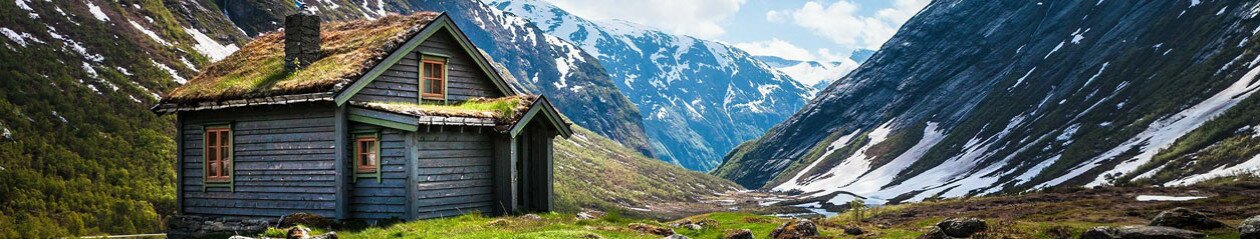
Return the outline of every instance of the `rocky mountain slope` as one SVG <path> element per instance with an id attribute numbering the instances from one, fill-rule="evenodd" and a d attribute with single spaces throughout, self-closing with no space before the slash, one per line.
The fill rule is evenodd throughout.
<path id="1" fill-rule="evenodd" d="M 159 232 L 162 217 L 174 213 L 174 148 L 172 118 L 159 117 L 149 111 L 159 95 L 189 79 L 211 62 L 230 54 L 257 32 L 275 30 L 274 20 L 295 10 L 288 2 L 226 1 L 87 0 L 81 1 L 16 0 L 0 3 L 0 157 L 0 238 L 48 238 L 72 235 L 130 234 Z M 593 60 L 574 63 L 568 78 L 560 78 L 553 63 L 556 56 L 582 56 L 580 49 L 540 34 L 518 34 L 537 30 L 519 18 L 481 18 L 461 20 L 460 24 L 481 46 L 514 41 L 491 37 L 508 36 L 533 37 L 538 41 L 484 48 L 488 53 L 517 51 L 518 56 L 503 54 L 495 56 L 508 69 L 538 69 L 540 81 L 519 81 L 521 87 L 550 95 L 580 126 L 600 129 L 594 132 L 582 130 L 578 137 L 557 143 L 557 190 L 567 194 L 559 204 L 570 210 L 580 207 L 637 207 L 660 200 L 692 200 L 693 195 L 707 195 L 739 187 L 724 180 L 662 163 L 636 153 L 648 149 L 641 128 L 635 133 L 639 116 Z M 343 0 L 307 1 L 319 7 L 327 20 L 366 18 L 411 9 L 437 9 L 425 2 L 377 1 L 356 4 Z M 479 33 L 481 26 L 467 23 L 478 20 L 510 30 L 494 34 Z M 591 90 L 563 92 L 547 86 L 567 81 L 568 86 L 583 86 Z M 480 4 L 456 8 L 479 13 L 495 13 Z M 622 137 L 614 142 L 600 135 Z"/>
<path id="2" fill-rule="evenodd" d="M 1177 185 L 1260 168 L 1260 97 L 1253 95 L 1260 87 L 1256 77 L 1260 72 L 1259 6 L 1256 1 L 1116 1 L 1085 0 L 1036 2 L 1008 0 L 1004 1 L 935 1 L 912 19 L 868 61 L 845 78 L 827 88 L 798 113 L 755 141 L 750 141 L 727 155 L 727 162 L 714 172 L 748 187 L 801 192 L 838 205 L 857 197 L 872 203 L 924 200 L 928 198 L 1029 191 L 1045 187 L 1130 184 Z"/>
<path id="3" fill-rule="evenodd" d="M 489 0 L 491 6 L 520 16 L 530 20 L 546 33 L 574 43 L 599 60 L 621 91 L 633 101 L 643 113 L 643 120 L 654 151 L 660 159 L 695 170 L 706 171 L 718 165 L 723 154 L 742 142 L 756 137 L 800 108 L 810 96 L 810 88 L 799 83 L 743 51 L 725 44 L 682 35 L 675 35 L 624 21 L 592 21 L 578 17 L 545 2 L 533 0 Z"/>

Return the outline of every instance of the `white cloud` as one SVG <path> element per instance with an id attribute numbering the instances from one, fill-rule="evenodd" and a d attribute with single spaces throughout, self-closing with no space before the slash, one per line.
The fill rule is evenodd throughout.
<path id="1" fill-rule="evenodd" d="M 739 43 L 733 45 L 753 55 L 764 56 L 774 56 L 790 60 L 809 61 L 832 62 L 844 61 L 845 59 L 849 58 L 849 54 L 839 53 L 832 53 L 831 49 L 821 48 L 811 51 L 788 42 L 777 38 L 772 38 L 771 40 Z"/>
<path id="2" fill-rule="evenodd" d="M 814 55 L 807 50 L 794 45 L 790 43 L 776 38 L 766 41 L 762 41 L 742 43 L 736 43 L 735 46 L 753 55 L 772 56 L 777 56 L 785 59 L 806 61 L 815 59 Z"/>
<path id="3" fill-rule="evenodd" d="M 860 48 L 878 49 L 882 44 L 894 35 L 901 25 L 929 3 L 929 0 L 895 0 L 893 7 L 879 10 L 872 16 L 858 16 L 859 5 L 847 0 L 842 0 L 830 4 L 826 4 L 813 1 L 805 3 L 801 8 L 792 10 L 790 14 L 793 23 L 806 28 L 838 44 Z M 770 15 L 789 14 L 787 13 L 767 13 L 767 20 L 771 20 Z"/>
<path id="4" fill-rule="evenodd" d="M 777 23 L 781 23 L 786 22 L 786 21 L 790 16 L 786 13 L 779 11 L 771 10 L 766 13 L 766 19 L 768 22 Z"/>
<path id="5" fill-rule="evenodd" d="M 618 19 L 634 22 L 669 31 L 673 33 L 690 35 L 703 38 L 712 38 L 722 35 L 726 32 L 721 23 L 739 10 L 746 0 L 690 0 L 686 1 L 670 0 L 635 0 L 631 1 L 619 0 L 547 0 L 558 7 L 584 18 L 601 20 Z"/>

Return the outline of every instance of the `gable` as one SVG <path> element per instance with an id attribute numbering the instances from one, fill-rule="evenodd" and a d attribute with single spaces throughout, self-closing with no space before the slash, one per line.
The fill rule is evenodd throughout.
<path id="1" fill-rule="evenodd" d="M 420 61 L 423 59 L 440 60 L 446 63 L 447 72 L 446 99 L 453 103 L 475 98 L 495 98 L 507 96 L 496 88 L 490 75 L 480 69 L 473 57 L 465 53 L 455 36 L 449 31 L 438 31 L 420 43 L 416 48 L 406 53 L 399 61 L 389 65 L 383 73 L 351 97 L 351 101 L 362 102 L 418 102 L 420 89 Z"/>
<path id="2" fill-rule="evenodd" d="M 343 105 L 352 99 L 359 101 L 417 102 L 419 98 L 411 96 L 418 93 L 419 61 L 429 56 L 448 60 L 448 101 L 460 101 L 477 97 L 489 98 L 516 95 L 485 57 L 481 55 L 475 47 L 447 15 L 443 14 L 426 27 L 419 33 L 357 80 L 336 95 L 335 100 L 338 105 Z"/>

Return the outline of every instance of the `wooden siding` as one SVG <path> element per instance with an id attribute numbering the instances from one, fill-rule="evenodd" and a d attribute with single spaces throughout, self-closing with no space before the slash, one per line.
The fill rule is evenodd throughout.
<path id="1" fill-rule="evenodd" d="M 280 216 L 298 212 L 307 212 L 330 217 L 334 217 L 336 204 L 335 169 L 335 133 L 334 107 L 329 103 L 316 104 L 298 104 L 282 106 L 246 108 L 189 113 L 180 121 L 182 164 L 180 175 L 182 196 L 181 211 L 186 214 L 232 216 Z M 231 122 L 233 127 L 234 155 L 233 188 L 219 187 L 203 188 L 203 125 Z"/>
<path id="2" fill-rule="evenodd" d="M 405 142 L 406 132 L 394 129 L 359 123 L 352 123 L 352 134 L 365 131 L 375 131 L 380 132 L 380 162 L 381 178 L 358 178 L 353 185 L 351 204 L 351 217 L 361 219 L 387 219 L 394 218 L 403 219 L 407 218 L 406 193 L 407 176 L 406 169 L 407 148 Z"/>
<path id="3" fill-rule="evenodd" d="M 417 218 L 432 218 L 458 215 L 478 211 L 484 213 L 493 213 L 497 207 L 493 187 L 493 144 L 491 140 L 492 131 L 486 130 L 478 131 L 474 129 L 461 131 L 448 128 L 443 131 L 417 132 L 415 203 Z"/>
<path id="4" fill-rule="evenodd" d="M 353 96 L 352 101 L 417 102 L 419 95 L 419 64 L 421 56 L 420 52 L 449 56 L 447 64 L 447 100 L 456 102 L 478 97 L 494 98 L 503 96 L 486 75 L 460 46 L 450 34 L 444 31 L 439 31 L 425 41 L 413 52 L 408 53 L 403 59 L 388 68 L 384 73 Z"/>

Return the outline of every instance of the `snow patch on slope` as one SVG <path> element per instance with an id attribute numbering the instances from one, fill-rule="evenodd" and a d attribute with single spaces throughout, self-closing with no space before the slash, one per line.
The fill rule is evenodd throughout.
<path id="1" fill-rule="evenodd" d="M 1106 178 L 1127 174 L 1150 161 L 1156 153 L 1172 145 L 1177 139 L 1199 127 L 1224 112 L 1252 94 L 1260 87 L 1260 82 L 1255 81 L 1256 76 L 1260 73 L 1260 68 L 1253 68 L 1240 79 L 1222 91 L 1199 103 L 1178 113 L 1163 118 L 1153 123 L 1144 131 L 1124 143 L 1077 167 L 1068 173 L 1037 187 L 1053 186 L 1069 180 L 1105 163 L 1132 149 L 1138 149 L 1141 153 L 1128 160 L 1101 174 L 1085 186 L 1097 186 L 1109 183 Z"/>
<path id="2" fill-rule="evenodd" d="M 171 46 L 171 44 L 163 39 L 154 32 L 144 27 L 138 23 L 132 20 L 128 20 L 131 26 L 140 31 L 147 36 L 157 42 L 163 45 L 167 46 Z"/>
<path id="3" fill-rule="evenodd" d="M 209 58 L 211 62 L 216 62 L 226 57 L 239 49 L 235 44 L 231 44 L 223 45 L 196 29 L 192 28 L 184 28 L 184 30 L 192 36 L 197 43 L 194 48 Z"/>
<path id="4" fill-rule="evenodd" d="M 101 8 L 90 1 L 84 1 L 87 3 L 89 11 L 95 18 L 101 21 L 109 21 L 110 19 L 101 9 Z"/>

